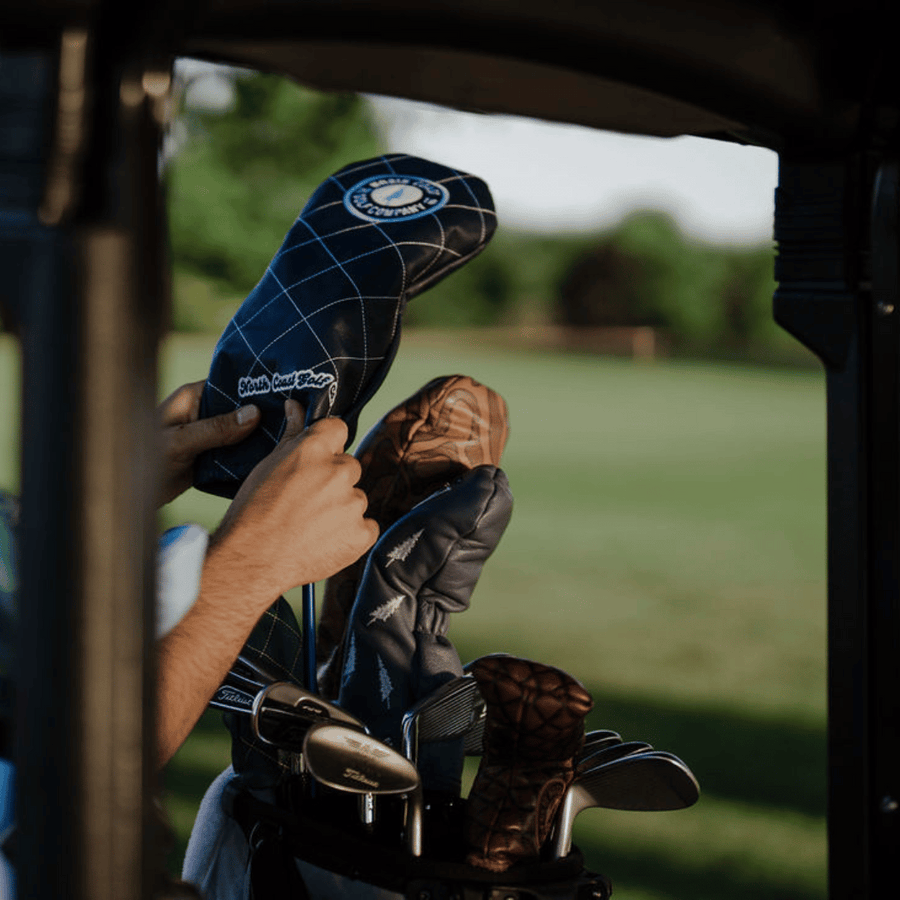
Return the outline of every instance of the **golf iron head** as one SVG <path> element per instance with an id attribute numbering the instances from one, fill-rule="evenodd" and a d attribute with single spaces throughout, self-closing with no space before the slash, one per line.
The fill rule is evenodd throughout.
<path id="1" fill-rule="evenodd" d="M 576 761 L 576 778 L 582 773 L 593 769 L 602 764 L 637 753 L 645 752 L 653 749 L 650 744 L 642 741 L 614 741 L 610 739 L 609 743 L 599 742 L 595 743 L 586 755 L 583 751 Z"/>
<path id="2" fill-rule="evenodd" d="M 418 771 L 411 761 L 397 751 L 375 738 L 342 724 L 323 722 L 310 727 L 303 742 L 303 754 L 308 772 L 321 784 L 340 791 L 364 795 L 407 795 L 407 848 L 411 856 L 421 856 L 424 806 L 422 787 Z"/>
<path id="3" fill-rule="evenodd" d="M 254 734 L 259 740 L 282 749 L 300 752 L 306 733 L 311 726 L 320 722 L 336 722 L 360 732 L 367 732 L 367 728 L 363 722 L 337 706 L 295 684 L 288 682 L 277 682 L 267 686 L 255 696 L 251 713 L 251 726 Z"/>
<path id="4" fill-rule="evenodd" d="M 615 743 L 620 743 L 622 739 L 620 734 L 614 731 L 605 729 L 598 729 L 587 732 L 584 737 L 584 741 L 582 746 L 581 755 L 585 755 L 593 749 L 597 749 L 601 746 L 608 746 Z"/>
<path id="5" fill-rule="evenodd" d="M 658 751 L 640 752 L 601 764 L 578 775 L 566 792 L 558 813 L 554 846 L 554 858 L 559 859 L 568 855 L 571 849 L 573 823 L 578 814 L 588 808 L 595 807 L 624 810 L 653 811 L 681 809 L 692 805 L 699 798 L 699 786 L 692 772 L 679 758 L 669 753 Z"/>
<path id="6" fill-rule="evenodd" d="M 368 730 L 364 723 L 344 710 L 292 683 L 276 682 L 259 688 L 254 682 L 232 671 L 210 700 L 208 705 L 222 710 L 250 715 L 253 734 L 262 742 L 299 754 L 306 731 L 310 726 L 322 721 L 335 721 L 364 732 Z"/>
<path id="7" fill-rule="evenodd" d="M 263 682 L 257 677 L 247 674 L 236 666 L 227 673 L 222 685 L 228 685 L 241 690 L 250 692 L 254 695 L 267 686 L 271 682 Z"/>
<path id="8" fill-rule="evenodd" d="M 410 760 L 417 761 L 419 744 L 458 738 L 468 734 L 481 723 L 477 738 L 479 749 L 483 725 L 485 706 L 474 677 L 470 675 L 462 675 L 444 684 L 412 707 L 404 716 L 402 722 L 402 743 L 404 755 Z"/>

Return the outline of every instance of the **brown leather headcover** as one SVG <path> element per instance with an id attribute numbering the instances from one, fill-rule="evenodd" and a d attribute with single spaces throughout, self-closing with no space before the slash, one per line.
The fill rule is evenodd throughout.
<path id="1" fill-rule="evenodd" d="M 514 864 L 536 861 L 550 832 L 555 814 L 564 794 L 574 777 L 574 760 L 584 741 L 584 718 L 593 706 L 592 698 L 582 684 L 562 670 L 536 662 L 505 655 L 492 655 L 479 659 L 469 667 L 477 681 L 488 708 L 484 739 L 484 754 L 467 801 L 465 837 L 468 848 L 467 863 L 494 871 L 504 871 Z"/>

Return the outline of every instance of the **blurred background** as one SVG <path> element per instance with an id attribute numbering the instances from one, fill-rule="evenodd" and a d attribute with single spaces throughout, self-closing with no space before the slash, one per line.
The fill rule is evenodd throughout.
<path id="1" fill-rule="evenodd" d="M 617 899 L 665 900 L 810 900 L 825 897 L 825 484 L 824 383 L 816 360 L 772 323 L 772 213 L 778 160 L 772 151 L 695 139 L 657 140 L 443 109 L 386 98 L 316 93 L 279 78 L 182 60 L 162 169 L 168 192 L 173 304 L 170 333 L 163 347 L 160 395 L 205 376 L 216 339 L 266 266 L 313 189 L 336 168 L 387 151 L 411 152 L 483 177 L 494 192 L 501 227 L 485 253 L 409 304 L 400 351 L 388 378 L 361 418 L 359 434 L 430 378 L 458 371 L 503 393 L 510 409 L 511 435 L 503 463 L 517 501 L 512 523 L 481 577 L 469 611 L 452 622 L 450 635 L 464 661 L 499 650 L 562 667 L 586 684 L 596 703 L 587 726 L 611 729 L 681 755 L 698 777 L 703 793 L 695 808 L 669 813 L 584 812 L 574 834 L 591 868 L 611 876 Z M 208 713 L 164 773 L 164 801 L 177 838 L 169 862 L 176 872 L 204 788 L 229 762 L 230 740 L 218 713 Z M 18 487 L 18 352 L 12 338 L 0 333 L 0 487 Z M 226 502 L 191 491 L 161 511 L 160 528 L 191 519 L 214 529 Z"/>

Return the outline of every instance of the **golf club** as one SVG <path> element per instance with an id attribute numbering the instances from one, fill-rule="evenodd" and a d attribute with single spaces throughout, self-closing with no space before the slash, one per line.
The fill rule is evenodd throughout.
<path id="1" fill-rule="evenodd" d="M 302 587 L 301 603 L 304 662 L 303 674 L 305 687 L 313 694 L 318 694 L 316 659 L 316 612 L 315 589 L 314 584 L 307 584 Z"/>
<path id="2" fill-rule="evenodd" d="M 577 755 L 576 763 L 583 760 L 599 750 L 606 748 L 620 745 L 622 741 L 621 737 L 617 735 L 609 735 L 605 736 L 599 736 L 588 741 L 586 737 L 581 749 Z"/>
<path id="3" fill-rule="evenodd" d="M 650 744 L 642 741 L 635 741 L 623 742 L 617 742 L 603 745 L 598 744 L 587 754 L 580 755 L 576 762 L 576 777 L 580 774 L 596 768 L 602 764 L 637 753 L 645 752 L 653 749 Z"/>
<path id="4" fill-rule="evenodd" d="M 402 722 L 402 743 L 404 755 L 414 762 L 418 762 L 418 744 L 459 738 L 468 733 L 483 717 L 485 707 L 474 676 L 462 675 L 444 684 L 412 707 L 404 716 Z"/>
<path id="5" fill-rule="evenodd" d="M 268 682 L 263 682 L 257 678 L 244 674 L 235 667 L 227 673 L 223 682 L 223 686 L 227 685 L 242 690 L 252 692 L 254 695 L 267 686 Z"/>
<path id="6" fill-rule="evenodd" d="M 373 737 L 342 724 L 324 722 L 310 727 L 303 742 L 303 753 L 308 772 L 320 783 L 337 790 L 361 795 L 406 795 L 407 823 L 407 848 L 412 856 L 421 856 L 422 850 L 423 795 L 419 774 L 412 762 L 392 748 Z"/>
<path id="7" fill-rule="evenodd" d="M 475 719 L 471 728 L 466 733 L 464 737 L 464 755 L 469 756 L 479 756 L 483 754 L 483 741 L 486 718 L 486 706 L 481 705 L 475 714 Z"/>
<path id="8" fill-rule="evenodd" d="M 255 659 L 243 653 L 238 655 L 233 669 L 242 667 L 254 675 L 262 679 L 263 683 L 268 684 L 284 680 L 284 674 L 280 674 L 276 672 L 260 659 Z"/>
<path id="9" fill-rule="evenodd" d="M 624 757 L 598 766 L 579 775 L 568 789 L 558 812 L 554 845 L 554 859 L 564 858 L 571 850 L 573 823 L 578 814 L 587 808 L 596 807 L 624 810 L 655 811 L 685 808 L 695 803 L 699 795 L 699 785 L 689 768 L 673 754 L 656 751 L 649 751 Z"/>
<path id="10" fill-rule="evenodd" d="M 296 691 L 303 690 L 287 683 L 277 683 L 261 689 L 248 679 L 246 686 L 252 688 L 252 693 L 237 684 L 243 684 L 242 678 L 230 672 L 225 683 L 218 688 L 209 702 L 209 706 L 226 711 L 249 715 L 255 736 L 264 742 L 297 755 L 305 732 L 311 724 L 334 717 L 331 710 L 323 708 L 324 701 L 313 703 L 302 700 L 298 703 L 285 703 L 284 700 L 296 700 Z M 362 723 L 338 709 L 341 719 L 352 727 L 365 728 Z M 268 703 L 263 703 L 262 693 L 267 693 Z M 277 685 L 281 688 L 277 691 L 269 690 Z"/>
<path id="11" fill-rule="evenodd" d="M 601 742 L 621 742 L 621 735 L 614 731 L 605 729 L 597 729 L 586 733 L 584 739 L 582 750 L 582 754 L 587 753 L 592 746 Z"/>
<path id="12" fill-rule="evenodd" d="M 368 732 L 365 724 L 339 707 L 292 683 L 281 681 L 267 686 L 254 697 L 251 713 L 251 724 L 254 735 L 263 742 L 291 751 L 301 752 L 304 735 L 310 726 L 323 721 L 332 721 L 361 732 Z"/>

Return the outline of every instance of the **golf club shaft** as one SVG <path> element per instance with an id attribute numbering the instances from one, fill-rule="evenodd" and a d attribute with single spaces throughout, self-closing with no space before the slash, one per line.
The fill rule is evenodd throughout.
<path id="1" fill-rule="evenodd" d="M 283 680 L 283 676 L 271 669 L 259 659 L 255 659 L 243 653 L 238 655 L 236 662 L 251 672 L 255 673 L 266 685 Z"/>
<path id="2" fill-rule="evenodd" d="M 302 620 L 304 663 L 304 687 L 312 693 L 318 694 L 316 666 L 316 632 L 315 588 L 314 584 L 307 584 L 302 587 Z"/>
<path id="3" fill-rule="evenodd" d="M 421 857 L 423 848 L 423 835 L 424 801 L 423 790 L 420 784 L 411 794 L 407 795 L 407 849 L 412 857 Z"/>
<path id="4" fill-rule="evenodd" d="M 565 793 L 564 798 L 556 817 L 553 853 L 553 858 L 557 860 L 561 859 L 569 854 L 572 845 L 573 829 L 575 816 L 574 807 L 575 798 L 573 792 L 570 790 Z"/>

